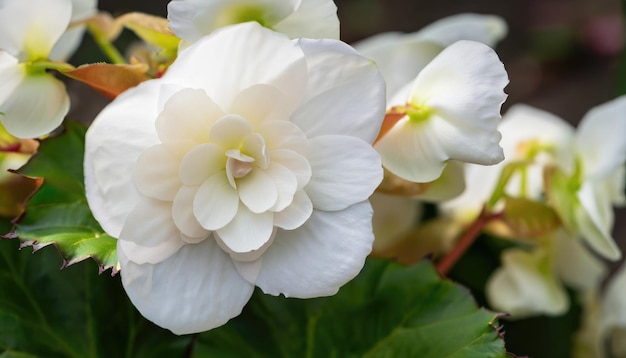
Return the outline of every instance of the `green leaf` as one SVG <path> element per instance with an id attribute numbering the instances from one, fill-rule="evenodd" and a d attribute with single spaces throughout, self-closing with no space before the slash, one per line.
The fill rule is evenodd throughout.
<path id="1" fill-rule="evenodd" d="M 67 122 L 64 134 L 42 141 L 39 151 L 18 173 L 33 178 L 43 178 L 43 183 L 27 203 L 25 209 L 25 213 L 18 223 L 13 234 L 17 236 L 23 241 L 25 246 L 32 246 L 36 250 L 49 245 L 56 245 L 64 259 L 64 267 L 91 257 L 100 264 L 100 272 L 111 268 L 113 275 L 119 270 L 116 252 L 116 240 L 104 232 L 91 213 L 86 201 L 83 178 L 83 160 L 85 127 L 77 123 Z"/>
<path id="2" fill-rule="evenodd" d="M 550 207 L 543 203 L 525 198 L 518 198 L 505 196 L 504 200 L 505 206 L 503 218 L 508 227 L 512 231 L 511 235 L 518 238 L 534 238 L 546 235 L 556 230 L 561 226 L 561 222 L 555 211 Z"/>
<path id="3" fill-rule="evenodd" d="M 369 260 L 360 275 L 341 289 L 336 296 L 309 300 L 288 299 L 261 294 L 257 291 L 241 316 L 221 328 L 200 335 L 194 357 L 235 357 L 239 356 L 256 357 L 425 357 L 478 357 L 482 358 L 506 356 L 504 344 L 498 332 L 498 314 L 478 308 L 467 290 L 449 281 L 441 279 L 427 260 L 408 267 L 382 260 Z"/>
<path id="4" fill-rule="evenodd" d="M 190 337 L 179 337 L 143 319 L 129 301 L 123 290 L 119 276 L 97 275 L 93 262 L 85 262 L 60 270 L 61 259 L 52 247 L 48 247 L 33 255 L 27 250 L 18 250 L 19 240 L 3 238 L 0 242 L 0 357 L 92 358 L 99 357 L 182 357 L 190 341 Z"/>

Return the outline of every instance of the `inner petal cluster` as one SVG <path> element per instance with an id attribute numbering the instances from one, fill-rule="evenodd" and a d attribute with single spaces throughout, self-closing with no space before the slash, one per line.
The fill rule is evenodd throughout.
<path id="1" fill-rule="evenodd" d="M 308 139 L 298 126 L 287 120 L 248 119 L 239 114 L 221 110 L 202 90 L 181 90 L 167 101 L 157 121 L 157 131 L 161 143 L 147 149 L 137 160 L 134 178 L 139 192 L 148 197 L 172 202 L 171 217 L 173 223 L 180 232 L 180 238 L 188 243 L 196 243 L 213 236 L 223 248 L 235 258 L 248 261 L 255 259 L 268 247 L 276 227 L 294 229 L 302 225 L 312 213 L 312 204 L 304 189 L 311 177 L 311 166 L 306 157 Z"/>

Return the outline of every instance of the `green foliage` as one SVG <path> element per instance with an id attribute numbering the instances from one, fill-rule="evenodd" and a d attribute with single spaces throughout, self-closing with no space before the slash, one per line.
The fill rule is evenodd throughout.
<path id="1" fill-rule="evenodd" d="M 195 357 L 235 357 L 239 356 L 256 357 L 477 357 L 505 357 L 504 343 L 497 333 L 497 314 L 480 309 L 466 290 L 450 281 L 440 279 L 429 262 L 425 261 L 408 267 L 386 261 L 370 260 L 357 278 L 342 288 L 338 294 L 332 297 L 310 300 L 285 299 L 257 293 L 242 315 L 223 327 L 200 335 Z"/>
<path id="2" fill-rule="evenodd" d="M 101 270 L 112 268 L 113 272 L 117 272 L 116 240 L 103 232 L 99 225 L 92 215 L 86 201 L 83 178 L 83 162 L 85 127 L 79 124 L 68 122 L 64 134 L 43 141 L 36 156 L 19 171 L 22 175 L 34 178 L 44 178 L 43 183 L 26 205 L 25 214 L 19 222 L 14 234 L 28 245 L 32 245 L 36 249 L 52 244 L 57 246 L 65 260 L 64 265 L 70 265 L 90 257 L 95 259 L 101 264 Z"/>
<path id="3" fill-rule="evenodd" d="M 0 358 L 44 357 L 48 358 L 61 357 L 181 357 L 191 337 L 177 337 L 143 319 L 135 310 L 123 291 L 119 278 L 99 275 L 93 263 L 88 261 L 60 270 L 61 259 L 53 248 L 46 248 L 35 254 L 31 254 L 29 249 L 18 250 L 19 244 L 17 240 L 2 239 L 0 246 Z"/>

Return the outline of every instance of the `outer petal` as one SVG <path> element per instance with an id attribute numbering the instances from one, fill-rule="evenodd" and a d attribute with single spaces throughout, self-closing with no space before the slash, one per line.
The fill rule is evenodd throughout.
<path id="1" fill-rule="evenodd" d="M 410 36 L 423 41 L 430 41 L 441 45 L 445 47 L 461 40 L 469 40 L 483 43 L 490 47 L 495 47 L 496 44 L 506 36 L 508 30 L 506 22 L 500 17 L 492 15 L 485 15 L 469 13 L 465 13 L 447 17 L 434 22 L 415 33 Z"/>
<path id="2" fill-rule="evenodd" d="M 135 163 L 140 153 L 159 142 L 154 124 L 157 113 L 157 105 L 159 89 L 159 81 L 148 81 L 118 96 L 113 102 L 103 109 L 88 130 L 86 135 L 84 169 L 86 192 L 89 205 L 95 217 L 106 232 L 115 237 L 119 237 L 119 234 L 128 214 L 139 200 L 139 195 L 131 178 Z"/>
<path id="3" fill-rule="evenodd" d="M 381 156 L 384 167 L 394 174 L 406 180 L 423 183 L 436 180 L 442 173 L 450 156 L 440 141 L 436 128 L 431 122 L 421 123 L 413 123 L 406 117 L 401 120 L 375 144 L 375 148 Z"/>
<path id="4" fill-rule="evenodd" d="M 173 201 L 178 190 L 182 185 L 179 175 L 178 169 L 182 159 L 181 153 L 176 153 L 170 150 L 170 148 L 161 144 L 149 148 L 142 152 L 138 158 L 133 173 L 134 180 L 138 189 L 143 195 L 160 200 Z"/>
<path id="5" fill-rule="evenodd" d="M 364 56 L 375 61 L 377 66 L 386 82 L 387 94 L 387 101 L 391 100 L 406 84 L 412 82 L 421 70 L 444 49 L 444 46 L 435 43 L 422 40 L 414 36 L 395 32 L 387 32 L 378 34 L 354 44 L 354 48 Z M 402 96 L 402 101 L 406 100 L 406 96 Z"/>
<path id="6" fill-rule="evenodd" d="M 312 177 L 305 190 L 313 203 L 314 208 L 328 211 L 343 210 L 350 206 L 368 199 L 382 180 L 383 172 L 378 154 L 365 142 L 357 138 L 345 136 L 334 136 L 328 135 L 314 138 L 310 141 L 311 151 L 308 157 L 312 170 Z"/>
<path id="7" fill-rule="evenodd" d="M 333 40 L 321 40 L 299 39 L 298 43 L 305 55 L 309 74 L 306 95 L 301 105 L 292 117 L 292 121 L 301 127 L 309 138 L 320 135 L 331 134 L 338 134 L 356 136 L 371 144 L 377 136 L 384 116 L 385 106 L 385 89 L 383 80 L 373 63 L 364 58 L 348 45 L 342 42 Z"/>
<path id="8" fill-rule="evenodd" d="M 13 135 L 20 138 L 35 138 L 49 133 L 60 125 L 69 109 L 69 99 L 63 83 L 50 75 L 45 74 L 34 76 L 26 76 L 0 106 L 0 112 L 4 113 L 0 118 L 6 130 Z"/>
<path id="9" fill-rule="evenodd" d="M 205 240 L 197 245 L 186 245 L 170 258 L 155 265 L 151 264 L 138 265 L 128 260 L 123 250 L 118 250 L 121 267 L 122 283 L 132 302 L 144 316 L 158 325 L 168 329 L 177 334 L 186 334 L 199 332 L 218 327 L 239 314 L 251 296 L 254 286 L 245 281 L 237 272 L 229 256 L 218 247 L 214 240 Z"/>
<path id="10" fill-rule="evenodd" d="M 597 290 L 602 283 L 608 272 L 604 262 L 594 255 L 583 245 L 581 241 L 562 232 L 557 232 L 554 238 L 556 245 L 556 266 L 557 274 L 564 283 L 581 291 L 590 290 Z"/>
<path id="11" fill-rule="evenodd" d="M 441 123 L 435 124 L 441 132 L 441 139 L 451 157 L 480 164 L 495 164 L 503 159 L 502 151 L 498 144 L 500 137 L 496 130 L 500 119 L 500 108 L 506 97 L 503 89 L 508 83 L 508 77 L 503 65 L 493 50 L 480 43 L 468 41 L 460 41 L 443 50 L 416 78 L 408 100 L 410 104 L 425 108 L 434 112 L 434 116 L 440 117 L 447 122 L 445 126 Z"/>
<path id="12" fill-rule="evenodd" d="M 164 82 L 171 82 L 194 88 L 204 89 L 212 100 L 227 113 L 236 96 L 244 89 L 257 84 L 265 84 L 273 86 L 280 91 L 290 103 L 299 103 L 306 88 L 307 73 L 305 60 L 301 50 L 285 36 L 262 27 L 256 21 L 224 28 L 202 39 L 183 51 L 162 78 Z M 220 85 L 216 86 L 215 81 L 219 81 Z M 196 70 L 189 71 L 190 67 Z"/>
<path id="13" fill-rule="evenodd" d="M 80 45 L 82 41 L 86 28 L 85 26 L 77 26 L 68 29 L 59 39 L 55 44 L 50 53 L 48 57 L 52 60 L 59 61 L 67 61 Z"/>
<path id="14" fill-rule="evenodd" d="M 337 16 L 337 8 L 332 0 L 301 0 L 299 5 L 296 11 L 272 26 L 274 30 L 285 33 L 291 38 L 322 38 L 339 39 L 339 20 Z"/>
<path id="15" fill-rule="evenodd" d="M 366 256 L 370 253 L 374 237 L 371 224 L 372 210 L 369 202 L 365 201 L 338 212 L 327 212 L 315 210 L 307 222 L 298 229 L 291 231 L 279 231 L 272 245 L 264 254 L 261 270 L 255 284 L 266 293 L 274 295 L 283 294 L 288 297 L 307 298 L 332 295 L 336 293 L 340 287 L 357 275 L 363 266 Z"/>
<path id="16" fill-rule="evenodd" d="M 603 323 L 610 327 L 622 327 L 626 326 L 626 300 L 624 300 L 624 293 L 626 290 L 626 265 L 623 264 L 615 273 L 609 282 L 602 301 L 603 310 L 602 319 Z"/>
<path id="17" fill-rule="evenodd" d="M 585 116 L 577 129 L 576 144 L 577 154 L 581 157 L 584 172 L 586 177 L 597 179 L 604 179 L 611 175 L 615 170 L 626 162 L 626 120 L 626 96 L 621 96 L 614 100 L 593 108 Z"/>
<path id="18" fill-rule="evenodd" d="M 565 290 L 556 279 L 550 268 L 546 271 L 540 268 L 550 264 L 542 261 L 551 259 L 538 249 L 533 254 L 520 249 L 509 249 L 502 254 L 503 267 L 496 270 L 487 283 L 486 290 L 487 296 L 493 308 L 499 310 L 510 313 L 516 318 L 521 318 L 525 316 L 538 314 L 559 315 L 565 312 L 570 304 Z"/>
<path id="19" fill-rule="evenodd" d="M 127 243 L 134 243 L 134 245 L 123 246 L 128 259 L 139 264 L 148 263 L 157 263 L 169 257 L 185 244 L 180 237 L 180 231 L 176 226 L 172 218 L 172 203 L 152 199 L 148 198 L 144 198 L 137 204 L 129 214 L 120 234 L 119 239 Z"/>
<path id="20" fill-rule="evenodd" d="M 296 1 L 292 0 L 287 1 L 265 0 L 236 0 L 232 1 L 214 0 L 205 1 L 193 0 L 173 0 L 168 5 L 168 17 L 171 26 L 176 35 L 190 42 L 194 42 L 221 27 L 249 21 L 257 21 L 269 26 L 288 16 L 296 9 Z"/>
<path id="21" fill-rule="evenodd" d="M 72 14 L 72 5 L 71 0 L 30 0 L 28 1 L 1 1 L 0 6 L 0 31 L 2 35 L 0 39 L 0 48 L 18 57 L 25 57 L 32 60 L 36 59 L 47 58 L 53 46 L 67 28 Z"/>
<path id="22" fill-rule="evenodd" d="M 18 63 L 18 59 L 5 51 L 0 49 L 0 77 L 3 81 L 0 81 L 0 106 L 13 93 L 15 89 L 23 80 L 26 75 L 26 72 L 24 67 Z"/>
<path id="23" fill-rule="evenodd" d="M 528 105 L 520 104 L 515 104 L 506 112 L 499 127 L 502 137 L 501 144 L 504 150 L 505 157 L 509 160 L 522 160 L 527 158 L 527 153 L 523 150 L 528 147 L 524 143 L 533 142 L 540 146 L 552 149 L 556 163 L 563 163 L 572 161 L 573 157 L 571 152 L 571 148 L 574 138 L 574 128 L 567 122 L 551 113 Z"/>
<path id="24" fill-rule="evenodd" d="M 611 260 L 617 260 L 621 258 L 621 252 L 611 235 L 610 231 L 613 223 L 612 211 L 610 209 L 610 203 L 606 199 L 602 200 L 602 188 L 598 188 L 594 183 L 586 182 L 576 195 L 581 205 L 574 205 L 574 223 L 579 230 L 580 234 L 595 251 L 604 257 Z"/>

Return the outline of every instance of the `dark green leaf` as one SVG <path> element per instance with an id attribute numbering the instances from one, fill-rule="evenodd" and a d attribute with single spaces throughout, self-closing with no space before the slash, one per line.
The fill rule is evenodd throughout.
<path id="1" fill-rule="evenodd" d="M 0 244 L 0 357 L 9 358 L 44 357 L 48 358 L 63 357 L 88 358 L 105 357 L 182 357 L 191 337 L 179 337 L 146 321 L 136 311 L 124 293 L 118 276 L 98 275 L 95 265 L 89 261 L 60 270 L 61 260 L 53 248 L 48 247 L 33 255 L 29 249 L 18 250 L 19 244 L 18 240 L 1 239 Z"/>
<path id="2" fill-rule="evenodd" d="M 195 357 L 221 356 L 226 357 L 246 356 L 251 357 L 477 357 L 505 357 L 504 343 L 497 331 L 498 315 L 478 308 L 467 290 L 449 281 L 441 279 L 427 260 L 408 267 L 386 261 L 370 260 L 358 277 L 341 289 L 336 296 L 310 300 L 285 299 L 256 293 L 242 315 L 223 327 L 200 335 Z"/>
<path id="3" fill-rule="evenodd" d="M 33 178 L 43 178 L 43 183 L 28 202 L 25 209 L 25 214 L 20 220 L 14 233 L 27 245 L 31 245 L 36 249 L 53 244 L 60 250 L 67 266 L 92 256 L 101 266 L 101 271 L 111 268 L 113 273 L 117 272 L 116 240 L 105 233 L 93 217 L 86 202 L 83 178 L 83 160 L 85 127 L 79 124 L 68 122 L 64 134 L 43 141 L 37 154 L 19 171 L 22 175 Z"/>

